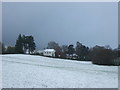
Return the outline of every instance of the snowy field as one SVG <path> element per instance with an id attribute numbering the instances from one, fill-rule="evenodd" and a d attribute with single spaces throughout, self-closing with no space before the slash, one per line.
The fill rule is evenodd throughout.
<path id="1" fill-rule="evenodd" d="M 116 66 L 103 66 L 93 65 L 91 62 L 75 61 L 60 59 L 56 59 L 45 57 L 40 56 L 24 55 L 18 54 L 14 55 L 10 54 L 12 55 L 2 55 L 2 78 L 2 82 L 3 88 L 118 88 L 118 67 Z"/>

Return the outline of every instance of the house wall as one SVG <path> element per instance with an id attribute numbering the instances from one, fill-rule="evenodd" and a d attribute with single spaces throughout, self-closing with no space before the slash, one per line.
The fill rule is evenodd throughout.
<path id="1" fill-rule="evenodd" d="M 55 57 L 55 52 L 44 51 L 43 54 L 45 56 L 51 56 Z"/>

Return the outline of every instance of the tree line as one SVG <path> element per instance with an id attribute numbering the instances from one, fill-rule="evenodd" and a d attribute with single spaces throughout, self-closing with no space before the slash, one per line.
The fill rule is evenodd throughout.
<path id="1" fill-rule="evenodd" d="M 2 48 L 2 51 L 1 49 L 3 55 L 4 54 L 22 54 L 29 53 L 30 54 L 34 52 L 36 46 L 34 40 L 33 36 L 27 36 L 19 34 L 18 38 L 17 38 L 15 46 L 8 46 L 6 49 L 5 46 L 3 43 L 0 43 L 0 44 Z"/>
<path id="2" fill-rule="evenodd" d="M 55 54 L 57 58 L 72 59 L 80 61 L 92 61 L 93 64 L 106 65 L 120 65 L 120 44 L 119 47 L 116 49 L 112 49 L 109 45 L 105 46 L 99 46 L 97 45 L 91 48 L 88 47 L 79 42 L 76 42 L 76 46 L 72 45 L 74 44 L 68 45 L 63 45 L 61 46 L 57 43 L 53 41 L 49 42 L 47 47 L 45 48 L 51 49 L 55 49 L 56 53 L 57 54 Z"/>
<path id="3" fill-rule="evenodd" d="M 120 44 L 117 49 L 112 49 L 109 45 L 107 46 L 99 46 L 97 45 L 91 48 L 88 47 L 79 42 L 76 42 L 76 43 L 75 47 L 73 44 L 67 45 L 61 45 L 61 46 L 57 43 L 53 41 L 49 42 L 46 48 L 49 49 L 55 49 L 56 53 L 55 51 L 55 57 L 58 58 L 69 59 L 81 61 L 92 61 L 93 64 L 112 65 L 120 65 Z M 33 52 L 35 52 L 36 45 L 34 41 L 34 37 L 32 36 L 27 36 L 19 34 L 18 38 L 17 38 L 15 46 L 8 46 L 7 49 L 3 43 L 0 43 L 0 47 L 2 47 L 0 51 L 3 51 L 0 53 L 5 54 L 26 54 L 24 53 L 33 54 L 37 54 Z"/>

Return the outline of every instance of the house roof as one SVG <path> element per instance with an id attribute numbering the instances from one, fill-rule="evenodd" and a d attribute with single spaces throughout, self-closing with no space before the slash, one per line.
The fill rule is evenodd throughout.
<path id="1" fill-rule="evenodd" d="M 54 52 L 56 51 L 53 49 L 46 49 L 43 51 Z"/>

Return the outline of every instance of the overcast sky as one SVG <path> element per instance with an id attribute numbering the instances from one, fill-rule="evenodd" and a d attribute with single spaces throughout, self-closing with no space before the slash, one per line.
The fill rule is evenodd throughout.
<path id="1" fill-rule="evenodd" d="M 6 3 L 4 2 L 2 7 L 3 13 L 2 12 L 3 18 L 2 22 L 3 26 L 3 42 L 7 45 L 15 45 L 16 38 L 18 37 L 18 34 L 30 35 L 34 36 L 34 38 L 36 43 L 37 49 L 42 49 L 46 47 L 48 42 L 50 41 L 54 41 L 60 44 L 60 45 L 67 44 L 65 45 L 74 44 L 78 41 L 87 46 L 92 47 L 96 45 L 100 45 L 104 46 L 105 45 L 109 45 L 113 48 L 116 48 L 118 44 L 118 21 L 117 3 L 109 2 L 102 2 L 104 3 L 96 2 L 81 2 L 77 3 L 69 2 L 58 3 L 50 2 L 45 3 L 41 2 L 37 2 L 35 3 L 31 2 L 12 3 L 14 2 Z"/>

